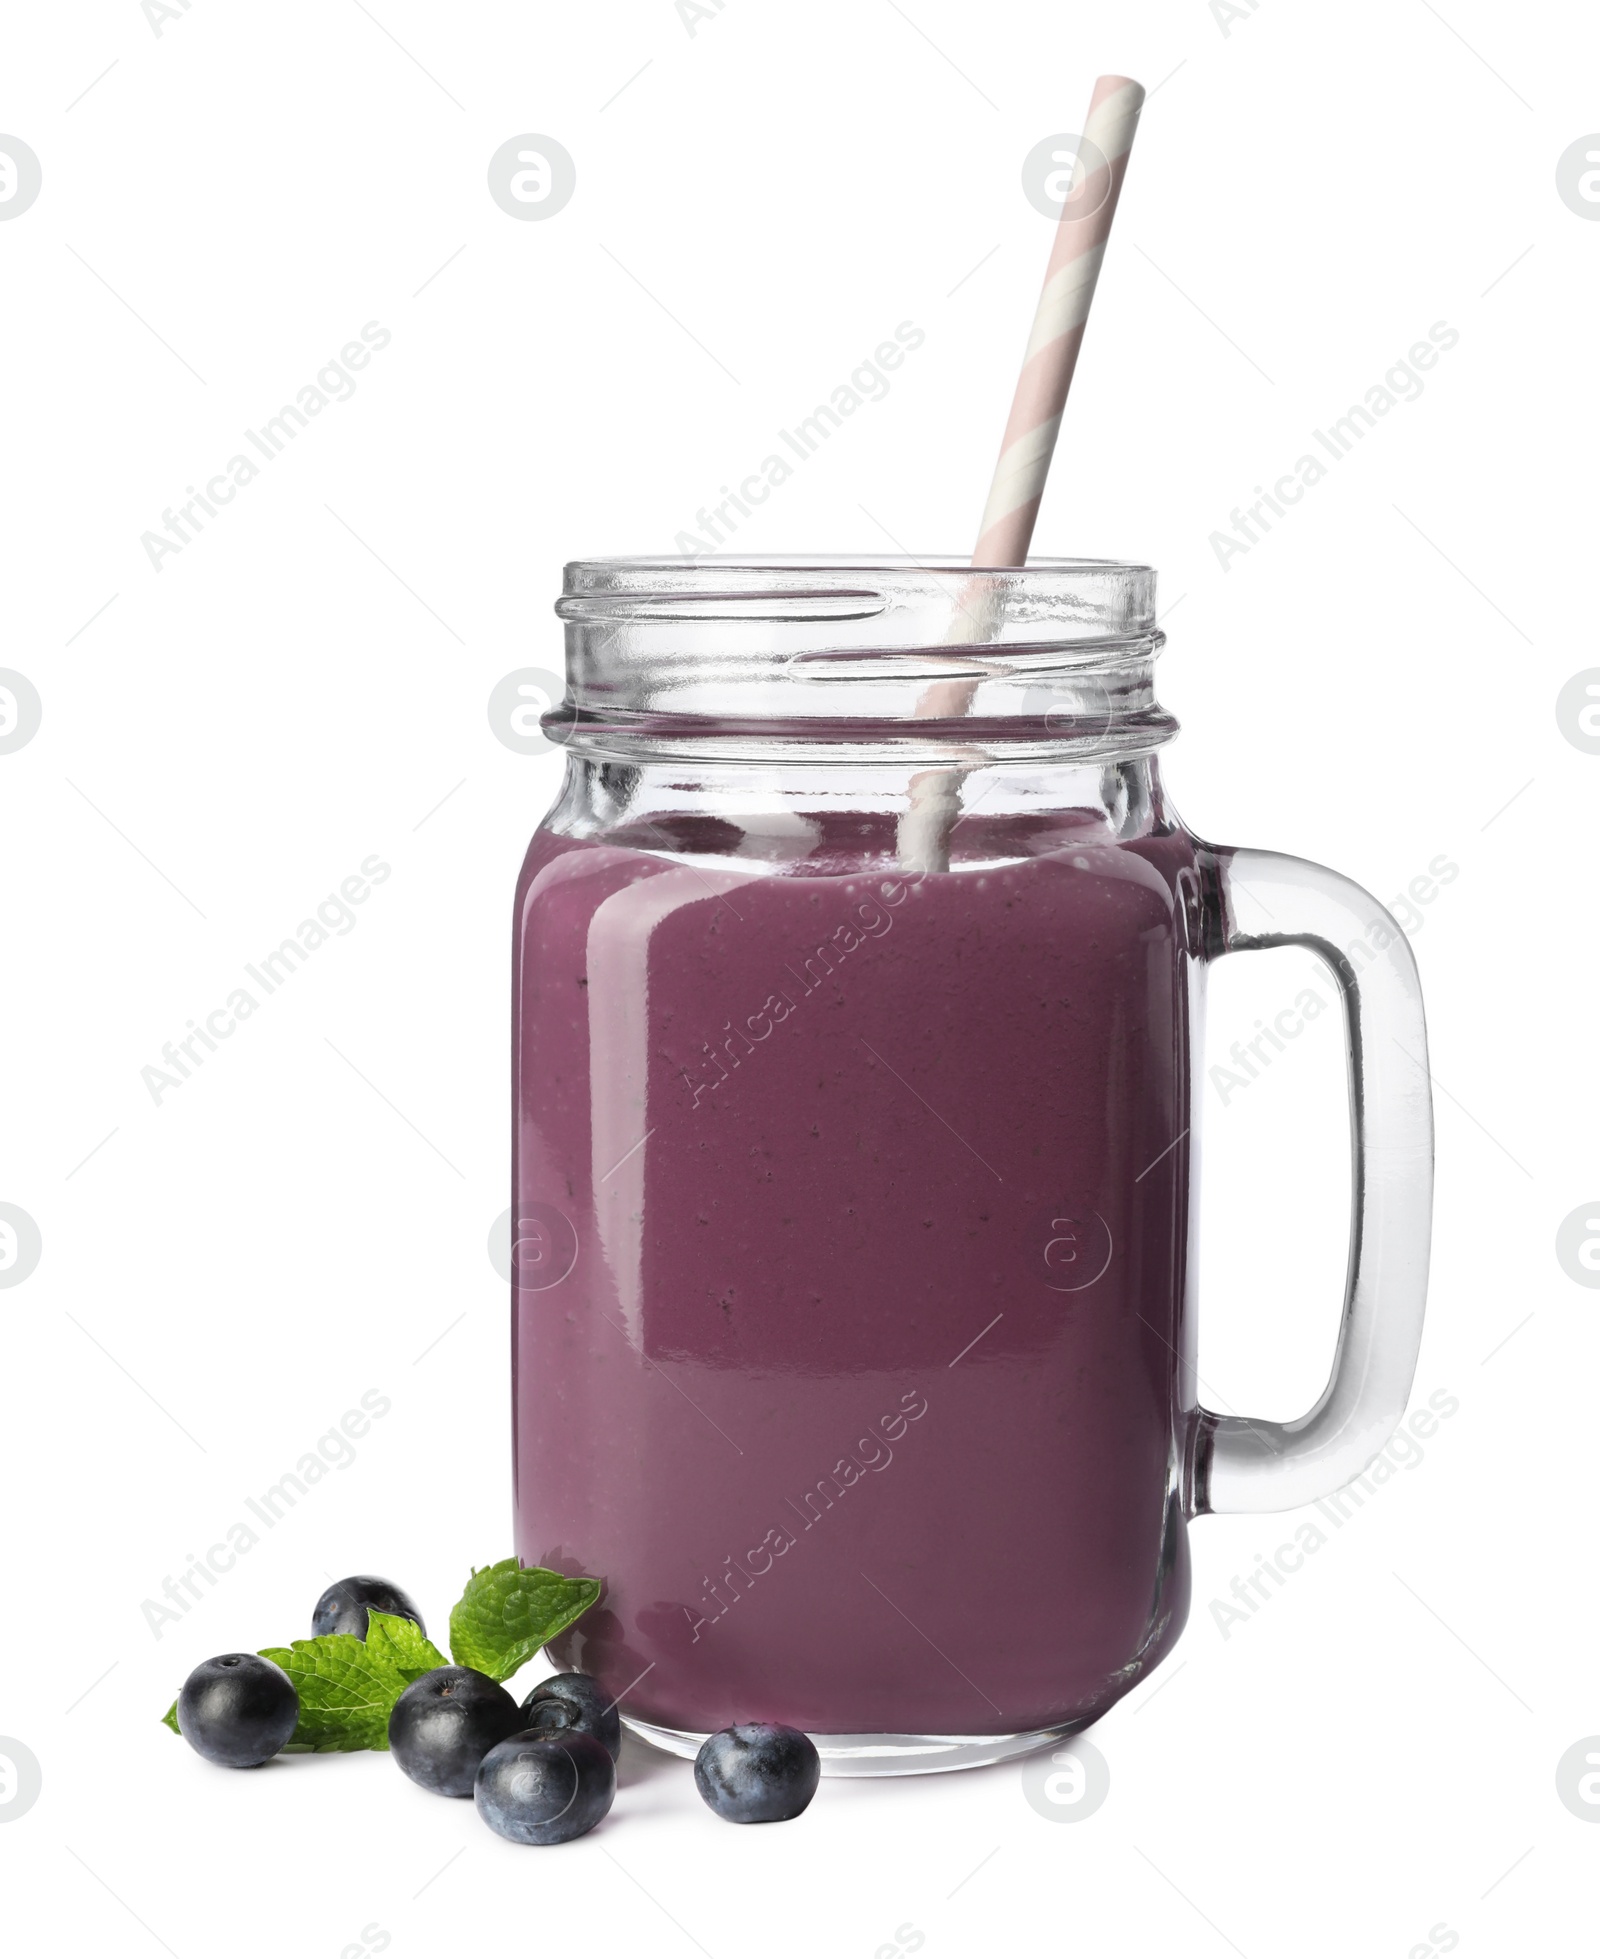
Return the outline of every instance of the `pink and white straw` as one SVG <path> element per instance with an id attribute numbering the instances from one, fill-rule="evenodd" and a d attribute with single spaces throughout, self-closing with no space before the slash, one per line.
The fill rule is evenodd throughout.
<path id="1" fill-rule="evenodd" d="M 1064 205 L 972 561 L 974 566 L 1020 566 L 1026 563 L 1030 542 L 1107 241 L 1112 225 L 1145 92 L 1137 82 L 1122 76 L 1103 76 L 1096 82 L 1083 134 L 1086 150 L 1075 169 L 1071 191 Z"/>
<path id="2" fill-rule="evenodd" d="M 1025 563 L 1146 90 L 1126 76 L 1103 76 L 1096 81 L 1068 196 L 1063 207 L 971 566 L 974 570 L 1022 567 Z M 959 817 L 962 784 L 979 757 L 918 772 L 911 780 L 908 801 L 897 826 L 899 855 L 909 869 L 948 870 L 951 832 Z M 981 645 L 998 632 L 997 599 L 989 580 L 968 579 L 945 637 L 945 645 Z M 957 720 L 969 713 L 979 684 L 970 674 L 929 684 L 914 707 L 914 719 Z"/>

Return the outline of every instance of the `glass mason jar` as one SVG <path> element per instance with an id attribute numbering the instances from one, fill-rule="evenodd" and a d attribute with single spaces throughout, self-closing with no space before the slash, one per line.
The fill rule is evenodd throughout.
<path id="1" fill-rule="evenodd" d="M 1169 1652 L 1187 1616 L 1189 1519 L 1207 1512 L 1287 1509 L 1336 1489 L 1368 1464 L 1404 1411 L 1420 1337 L 1430 1230 L 1431 1124 L 1422 1004 L 1405 934 L 1360 887 L 1312 863 L 1201 843 L 1166 804 L 1156 755 L 1176 729 L 1153 695 L 1155 574 L 1145 567 L 1063 559 L 981 574 L 954 563 L 727 559 L 577 562 L 566 576 L 568 699 L 545 722 L 568 751 L 563 794 L 532 840 L 515 897 L 514 1388 L 517 1551 L 523 1561 L 603 1577 L 604 1599 L 552 1648 L 558 1663 L 596 1673 L 637 1732 L 683 1754 L 733 1720 L 781 1720 L 814 1735 L 829 1773 L 893 1773 L 992 1762 L 1062 1738 L 1098 1717 Z M 1205 969 L 1234 950 L 1309 946 L 1338 978 L 1349 1062 L 1355 1178 L 1346 1303 L 1328 1386 L 1312 1411 L 1288 1424 L 1209 1412 L 1195 1381 L 1194 1131 Z"/>

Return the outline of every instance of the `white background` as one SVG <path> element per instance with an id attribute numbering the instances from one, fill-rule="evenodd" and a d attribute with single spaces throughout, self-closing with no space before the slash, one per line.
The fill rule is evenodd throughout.
<path id="1" fill-rule="evenodd" d="M 1592 821 L 1600 762 L 1562 737 L 1555 696 L 1599 657 L 1593 621 L 1596 225 L 1557 197 L 1557 158 L 1600 123 L 1593 10 L 1391 0 L 1310 9 L 1270 0 L 1224 25 L 1204 0 L 1083 8 L 944 0 L 730 0 L 692 35 L 670 0 L 584 6 L 197 0 L 156 34 L 135 0 L 10 8 L 0 38 L 0 123 L 43 160 L 38 203 L 4 224 L 6 664 L 39 689 L 41 732 L 0 761 L 6 943 L 2 1198 L 39 1222 L 42 1262 L 0 1301 L 0 1729 L 38 1756 L 43 1796 L 0 1831 L 5 1941 L 19 1952 L 336 1955 L 386 1934 L 399 1955 L 599 1947 L 675 1955 L 1032 1951 L 1362 1956 L 1578 1950 L 1600 1835 L 1557 1800 L 1557 1759 L 1599 1728 L 1592 1484 L 1598 1300 L 1557 1264 L 1557 1226 L 1596 1195 Z M 290 1760 L 251 1777 L 212 1772 L 155 1722 L 200 1657 L 300 1636 L 328 1577 L 375 1569 L 409 1585 L 438 1633 L 464 1577 L 510 1548 L 506 1303 L 485 1242 L 507 1199 L 508 926 L 514 872 L 560 770 L 494 740 L 486 698 L 510 669 L 560 666 L 552 602 L 566 556 L 663 549 L 905 319 L 927 343 L 743 531 L 743 549 L 961 551 L 973 534 L 1050 238 L 1018 175 L 1040 138 L 1075 128 L 1102 68 L 1152 86 L 1036 545 L 1156 563 L 1169 609 L 1161 692 L 1184 726 L 1164 765 L 1177 806 L 1202 835 L 1330 861 L 1387 900 L 1442 853 L 1460 868 L 1416 933 L 1440 1088 L 1435 1274 L 1416 1399 L 1444 1391 L 1460 1411 L 1228 1638 L 1209 1608 L 1305 1517 L 1201 1521 L 1192 1624 L 1175 1658 L 1093 1732 L 1112 1774 L 1105 1806 L 1067 1825 L 1034 1813 L 1015 1767 L 892 1783 L 828 1783 L 799 1824 L 730 1831 L 697 1802 L 686 1765 L 630 1748 L 611 1820 L 549 1864 L 414 1788 L 381 1756 Z M 1202 1371 L 1217 1404 L 1285 1417 L 1315 1398 L 1332 1348 L 1346 1204 L 1340 1045 L 1330 1016 L 1226 1104 L 1208 1094 Z M 201 536 L 153 570 L 139 537 L 374 319 L 393 343 Z M 373 852 L 393 874 L 305 969 L 159 1107 L 139 1075 Z M 339 1469 L 158 1641 L 141 1607 L 371 1389 L 393 1405 Z M 1460 343 L 1270 535 L 1222 568 L 1209 539 L 1440 320 Z M 528 131 L 556 137 L 577 161 L 576 197 L 548 222 L 514 222 L 485 190 L 491 152 Z M 1291 1000 L 1312 969 L 1277 954 L 1218 970 L 1211 1033 L 1219 1051 Z"/>

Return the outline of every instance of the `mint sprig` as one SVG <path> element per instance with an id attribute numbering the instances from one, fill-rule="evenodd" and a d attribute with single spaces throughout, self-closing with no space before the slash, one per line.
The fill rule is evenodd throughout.
<path id="1" fill-rule="evenodd" d="M 328 1634 L 282 1647 L 261 1649 L 261 1656 L 279 1665 L 292 1681 L 300 1699 L 300 1717 L 286 1752 L 338 1752 L 388 1749 L 387 1727 L 389 1712 L 410 1683 L 387 1651 L 348 1634 Z"/>
<path id="2" fill-rule="evenodd" d="M 369 1608 L 369 1626 L 365 1642 L 368 1652 L 381 1654 L 404 1678 L 407 1685 L 449 1662 L 413 1621 Z"/>
<path id="3" fill-rule="evenodd" d="M 371 1610 L 366 1639 L 339 1633 L 291 1643 L 291 1647 L 262 1649 L 262 1656 L 278 1664 L 290 1677 L 300 1698 L 300 1718 L 285 1752 L 343 1752 L 388 1749 L 388 1715 L 408 1685 L 448 1661 L 413 1621 Z"/>
<path id="4" fill-rule="evenodd" d="M 371 1610 L 366 1639 L 335 1633 L 260 1651 L 289 1675 L 300 1698 L 300 1719 L 285 1752 L 387 1751 L 387 1723 L 395 1702 L 410 1684 L 449 1661 L 412 1620 Z M 571 1578 L 539 1567 L 524 1568 L 513 1558 L 472 1573 L 464 1594 L 449 1617 L 453 1661 L 504 1681 L 599 1599 L 601 1581 Z M 179 1734 L 176 1701 L 161 1719 Z"/>
<path id="5" fill-rule="evenodd" d="M 599 1580 L 569 1577 L 538 1567 L 521 1567 L 515 1557 L 473 1572 L 463 1595 L 450 1614 L 450 1646 L 456 1663 L 474 1668 L 503 1682 L 597 1601 L 603 1588 Z"/>

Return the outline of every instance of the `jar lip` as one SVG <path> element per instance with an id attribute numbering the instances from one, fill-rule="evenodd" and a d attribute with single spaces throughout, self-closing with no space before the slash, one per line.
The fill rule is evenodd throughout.
<path id="1" fill-rule="evenodd" d="M 1175 727 L 1153 699 L 1152 666 L 1164 638 L 1155 622 L 1157 573 L 1147 566 L 1100 559 L 1043 558 L 1022 567 L 974 568 L 965 559 L 845 554 L 727 554 L 692 560 L 662 556 L 583 559 L 570 562 L 557 612 L 566 626 L 568 697 L 546 721 L 574 743 L 617 751 L 634 740 L 664 747 L 678 741 L 707 753 L 721 740 L 774 745 L 803 740 L 844 753 L 884 743 L 930 755 L 1042 743 L 1159 745 Z"/>
<path id="2" fill-rule="evenodd" d="M 695 624 L 772 622 L 801 630 L 877 620 L 866 636 L 877 643 L 906 645 L 920 629 L 927 645 L 956 640 L 1002 642 L 1010 638 L 1060 638 L 1073 642 L 1141 637 L 1155 629 L 1157 574 L 1151 565 L 1112 559 L 1043 557 L 1022 566 L 976 567 L 955 555 L 809 554 L 709 554 L 694 559 L 664 555 L 584 558 L 568 562 L 556 613 L 570 625 L 619 622 Z M 986 623 L 972 631 L 962 627 L 981 618 Z"/>
<path id="3" fill-rule="evenodd" d="M 579 557 L 564 566 L 567 592 L 591 590 L 597 581 L 609 583 L 621 572 L 670 575 L 674 580 L 703 573 L 728 573 L 744 582 L 751 574 L 878 573 L 891 577 L 924 575 L 941 581 L 976 574 L 1032 585 L 1074 576 L 1097 577 L 1120 573 L 1133 577 L 1154 577 L 1154 567 L 1136 560 L 1035 556 L 1024 566 L 974 566 L 968 557 L 946 554 L 769 553 L 765 554 L 708 554 L 686 557 L 674 554 Z"/>

